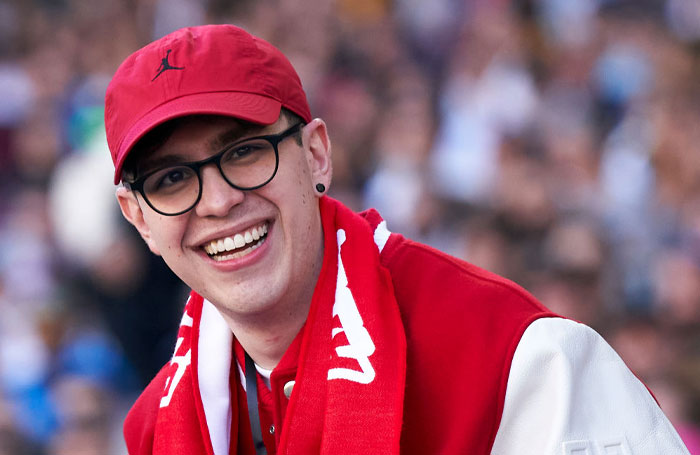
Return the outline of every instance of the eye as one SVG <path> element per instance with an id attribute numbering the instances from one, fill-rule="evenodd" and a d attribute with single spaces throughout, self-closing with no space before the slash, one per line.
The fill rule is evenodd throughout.
<path id="1" fill-rule="evenodd" d="M 255 152 L 260 147 L 256 147 L 256 144 L 243 144 L 245 145 L 235 147 L 231 152 L 230 156 L 239 158 L 244 157 L 250 154 Z"/>
<path id="2" fill-rule="evenodd" d="M 161 192 L 169 192 L 176 191 L 186 186 L 195 179 L 195 174 L 193 170 L 187 167 L 181 166 L 164 169 L 155 173 L 149 177 L 144 184 L 145 189 L 150 193 Z"/>
<path id="3" fill-rule="evenodd" d="M 228 164 L 244 164 L 252 162 L 258 159 L 260 155 L 267 151 L 272 150 L 272 145 L 268 142 L 264 140 L 251 140 L 231 147 L 222 157 L 222 162 Z"/>
<path id="4" fill-rule="evenodd" d="M 166 174 L 163 177 L 160 182 L 160 186 L 167 186 L 171 185 L 176 184 L 186 178 L 182 169 L 178 167 L 178 169 L 171 170 Z"/>

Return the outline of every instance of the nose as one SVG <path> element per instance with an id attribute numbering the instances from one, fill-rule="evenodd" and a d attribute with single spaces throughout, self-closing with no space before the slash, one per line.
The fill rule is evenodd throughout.
<path id="1" fill-rule="evenodd" d="M 245 196 L 244 192 L 235 188 L 228 184 L 214 164 L 209 164 L 200 169 L 200 175 L 202 187 L 202 193 L 199 201 L 194 209 L 197 215 L 203 217 L 222 217 L 228 214 L 233 207 L 242 202 Z"/>

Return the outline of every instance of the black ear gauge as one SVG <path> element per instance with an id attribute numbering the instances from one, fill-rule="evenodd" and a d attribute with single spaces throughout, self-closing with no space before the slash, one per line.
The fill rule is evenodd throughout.
<path id="1" fill-rule="evenodd" d="M 315 187 L 316 189 L 319 193 L 324 193 L 326 190 L 326 186 L 321 183 L 317 183 Z"/>

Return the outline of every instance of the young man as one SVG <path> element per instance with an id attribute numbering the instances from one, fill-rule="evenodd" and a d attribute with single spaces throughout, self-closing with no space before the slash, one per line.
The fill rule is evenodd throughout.
<path id="1" fill-rule="evenodd" d="M 687 454 L 687 450 L 649 392 L 596 333 L 586 326 L 555 316 L 515 284 L 388 231 L 378 212 L 356 214 L 324 195 L 331 182 L 330 140 L 324 121 L 312 118 L 299 78 L 286 58 L 268 43 L 228 24 L 182 29 L 137 51 L 123 63 L 106 91 L 106 128 L 115 168 L 116 195 L 124 216 L 136 227 L 152 252 L 159 255 L 192 290 L 185 309 L 172 361 L 163 368 L 132 408 L 124 427 L 130 455 L 254 454 L 258 453 L 311 454 Z"/>

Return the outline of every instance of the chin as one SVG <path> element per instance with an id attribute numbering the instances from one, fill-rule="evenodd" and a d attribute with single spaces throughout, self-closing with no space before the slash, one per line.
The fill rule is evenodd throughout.
<path id="1" fill-rule="evenodd" d="M 285 293 L 279 291 L 279 287 L 267 280 L 255 284 L 254 286 L 246 285 L 236 285 L 240 288 L 232 292 L 223 290 L 212 294 L 208 299 L 218 308 L 228 313 L 231 317 L 242 316 L 250 316 L 268 312 L 278 306 L 277 304 L 282 301 L 282 297 Z"/>

